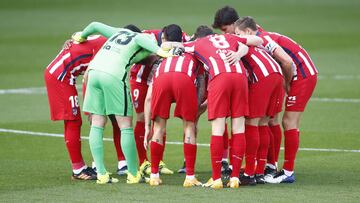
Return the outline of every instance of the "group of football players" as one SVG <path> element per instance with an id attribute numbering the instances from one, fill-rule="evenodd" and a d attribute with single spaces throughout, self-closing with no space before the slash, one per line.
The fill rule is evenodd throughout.
<path id="1" fill-rule="evenodd" d="M 277 33 L 265 31 L 252 17 L 239 17 L 234 8 L 226 6 L 216 12 L 212 27 L 221 30 L 221 34 L 215 34 L 211 28 L 206 26 L 199 26 L 190 38 L 177 24 L 171 24 L 159 30 L 148 30 L 142 31 L 134 25 L 128 25 L 123 28 L 115 28 L 99 23 L 91 23 L 81 33 L 77 32 L 45 70 L 45 78 L 52 120 L 64 120 L 64 135 L 73 170 L 72 179 L 96 180 L 100 184 L 118 182 L 105 170 L 102 137 L 108 115 L 113 126 L 114 142 L 118 158 L 118 174 L 127 174 L 127 183 L 136 183 L 145 181 L 154 187 L 163 183 L 159 174 L 172 174 L 163 161 L 163 155 L 166 142 L 166 125 L 172 103 L 177 103 L 173 115 L 183 120 L 184 168 L 178 171 L 187 173 L 183 187 L 203 186 L 217 189 L 225 187 L 237 188 L 241 185 L 252 185 L 268 183 L 291 183 L 295 181 L 294 166 L 297 151 L 299 147 L 300 119 L 316 85 L 317 77 L 317 70 L 306 51 L 298 44 L 288 37 Z M 195 176 L 197 122 L 202 113 L 207 110 L 211 126 L 210 152 L 212 169 L 212 177 L 203 185 Z M 94 161 L 93 167 L 88 167 L 83 160 L 81 152 L 80 133 L 82 122 L 75 83 L 76 77 L 84 72 L 84 111 L 89 112 L 91 127 L 89 138 L 91 151 Z M 277 165 L 281 142 L 284 133 L 284 164 L 280 171 Z M 134 106 L 136 114 L 136 125 L 132 129 L 132 110 Z M 281 121 L 279 114 L 282 110 L 285 97 L 285 110 Z M 227 130 L 227 120 L 231 124 L 230 139 Z M 147 148 L 150 152 L 150 159 L 147 158 Z M 245 169 L 241 168 L 245 157 Z M 144 178 L 144 174 L 149 174 L 150 178 Z M 92 35 L 99 32 L 102 36 Z M 223 176 L 230 176 L 226 181 Z"/>

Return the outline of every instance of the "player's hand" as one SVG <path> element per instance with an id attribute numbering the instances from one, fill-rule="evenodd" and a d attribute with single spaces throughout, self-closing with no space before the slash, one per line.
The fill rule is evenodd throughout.
<path id="1" fill-rule="evenodd" d="M 83 37 L 82 39 L 81 32 L 77 32 L 72 35 L 72 40 L 76 41 L 74 42 L 82 43 L 86 41 L 85 37 L 84 39 Z"/>
<path id="2" fill-rule="evenodd" d="M 176 42 L 166 41 L 168 42 L 164 42 L 161 44 L 161 48 L 165 51 L 168 51 L 174 48 L 184 48 L 184 45 L 180 42 Z"/>
<path id="3" fill-rule="evenodd" d="M 160 48 L 156 53 L 158 56 L 165 58 L 175 56 L 169 52 L 165 51 L 164 50 Z"/>
<path id="4" fill-rule="evenodd" d="M 207 109 L 207 100 L 205 101 L 199 106 L 198 111 L 197 118 L 199 118 Z"/>
<path id="5" fill-rule="evenodd" d="M 66 40 L 63 46 L 64 51 L 65 50 L 69 50 L 71 47 L 73 43 L 73 40 L 71 39 L 67 39 L 69 40 Z"/>
<path id="6" fill-rule="evenodd" d="M 231 65 L 235 64 L 236 62 L 240 61 L 240 60 L 242 56 L 241 57 L 240 53 L 236 52 L 230 50 L 226 55 L 226 57 L 224 61 L 227 63 L 229 63 Z"/>
<path id="7" fill-rule="evenodd" d="M 143 144 L 145 149 L 147 150 L 149 143 L 150 139 L 151 141 L 152 136 L 150 132 L 150 126 L 145 126 L 145 127 L 144 143 Z"/>

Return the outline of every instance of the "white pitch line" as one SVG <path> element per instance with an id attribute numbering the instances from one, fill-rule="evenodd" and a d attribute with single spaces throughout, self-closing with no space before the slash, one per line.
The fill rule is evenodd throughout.
<path id="1" fill-rule="evenodd" d="M 43 95 L 46 94 L 46 87 L 29 87 L 27 88 L 6 89 L 0 89 L 0 95 L 5 94 L 39 94 Z M 81 90 L 82 86 L 83 85 L 76 85 L 77 89 L 80 90 Z M 81 91 L 79 92 L 81 93 Z"/>
<path id="2" fill-rule="evenodd" d="M 0 95 L 5 94 L 46 94 L 46 88 L 44 87 L 34 87 L 32 88 L 26 88 L 10 89 L 0 89 Z"/>
<path id="3" fill-rule="evenodd" d="M 38 87 L 36 88 L 29 88 L 9 89 L 0 89 L 0 95 L 11 94 L 46 94 L 46 88 L 44 87 Z M 323 102 L 327 102 L 332 103 L 330 102 L 337 103 L 360 103 L 360 99 L 354 98 L 328 98 L 318 97 L 314 97 L 310 99 L 312 100 L 310 101 Z M 78 90 L 80 95 L 82 93 L 80 85 L 77 85 Z"/>
<path id="4" fill-rule="evenodd" d="M 0 132 L 16 134 L 30 135 L 35 136 L 57 137 L 64 137 L 63 134 L 48 133 L 40 132 L 26 131 L 20 130 L 6 129 L 0 128 Z M 356 153 L 360 153 L 360 150 L 337 149 L 332 149 L 314 148 L 299 148 L 300 151 L 309 151 L 328 152 L 345 152 Z M 181 145 L 184 143 L 180 142 L 174 142 L 168 141 L 165 143 L 172 145 Z M 209 147 L 211 145 L 209 144 L 201 143 L 197 143 L 197 146 L 205 147 Z M 109 138 L 103 138 L 104 141 L 113 141 L 113 139 Z M 90 138 L 82 136 L 81 139 L 87 140 Z M 281 148 L 282 150 L 284 149 L 282 148 Z"/>
<path id="5" fill-rule="evenodd" d="M 333 80 L 360 80 L 360 75 L 318 75 L 318 79 L 321 80 L 328 80 L 326 79 Z"/>
<path id="6" fill-rule="evenodd" d="M 352 98 L 323 98 L 315 97 L 310 99 L 312 101 L 322 102 L 326 102 L 343 103 L 360 103 L 360 99 Z"/>

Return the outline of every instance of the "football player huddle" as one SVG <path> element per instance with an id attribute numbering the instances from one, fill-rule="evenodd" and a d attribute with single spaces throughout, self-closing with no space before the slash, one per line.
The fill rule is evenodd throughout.
<path id="1" fill-rule="evenodd" d="M 197 28 L 194 34 L 190 37 L 177 24 L 171 24 L 157 30 L 141 30 L 133 24 L 118 28 L 95 22 L 91 23 L 82 31 L 74 34 L 58 55 L 45 70 L 45 78 L 52 120 L 64 120 L 64 135 L 73 168 L 72 179 L 95 180 L 98 184 L 115 183 L 119 181 L 106 170 L 104 160 L 103 131 L 109 117 L 113 126 L 114 142 L 119 162 L 117 173 L 120 175 L 127 174 L 127 184 L 145 182 L 152 186 L 159 186 L 162 182 L 159 174 L 173 174 L 163 161 L 163 157 L 166 141 L 166 126 L 172 103 L 176 103 L 173 115 L 183 120 L 183 135 L 184 167 L 178 171 L 187 173 L 182 186 L 189 187 L 202 186 L 217 189 L 225 187 L 237 188 L 241 185 L 252 185 L 270 183 L 291 183 L 295 182 L 294 165 L 297 151 L 299 147 L 300 119 L 316 85 L 318 72 L 306 51 L 298 44 L 288 37 L 278 33 L 266 31 L 250 16 L 240 18 L 234 8 L 226 6 L 216 12 L 212 27 L 221 30 L 221 34 L 215 34 L 210 27 L 202 25 Z M 211 128 L 210 151 L 212 175 L 206 183 L 201 183 L 195 176 L 195 166 L 197 149 L 196 140 L 198 134 L 197 125 L 199 117 L 207 110 Z M 88 113 L 91 126 L 89 137 L 90 150 L 94 161 L 93 167 L 88 167 L 83 160 L 81 152 L 80 133 L 82 122 L 75 81 L 79 74 L 84 74 L 83 85 L 84 104 L 83 111 Z M 277 164 L 283 133 L 284 135 L 284 163 L 281 169 Z M 278 116 L 285 100 L 285 109 L 282 119 Z M 135 109 L 136 123 L 133 128 L 133 109 Z M 231 126 L 231 131 L 227 133 L 227 121 Z M 150 151 L 150 160 L 146 155 Z"/>

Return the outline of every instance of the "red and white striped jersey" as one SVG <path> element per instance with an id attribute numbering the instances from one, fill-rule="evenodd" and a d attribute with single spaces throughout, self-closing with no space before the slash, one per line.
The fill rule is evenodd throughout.
<path id="1" fill-rule="evenodd" d="M 280 66 L 264 49 L 255 47 L 249 47 L 249 50 L 247 54 L 241 59 L 243 62 L 249 74 L 249 78 L 252 83 L 255 83 L 268 76 L 273 73 L 278 73 L 282 75 L 281 67 Z"/>
<path id="2" fill-rule="evenodd" d="M 306 50 L 304 49 L 298 44 L 293 40 L 286 36 L 273 32 L 259 32 L 256 34 L 269 42 L 273 41 L 274 42 L 284 49 L 285 52 L 289 54 L 293 61 L 296 66 L 296 73 L 297 77 L 294 78 L 294 80 L 301 79 L 303 79 L 310 76 L 318 74 L 318 70 L 316 68 Z M 268 46 L 265 45 L 264 48 L 271 52 L 276 49 L 270 50 L 274 47 L 272 46 Z M 274 44 L 272 43 L 267 43 L 270 44 Z"/>
<path id="3" fill-rule="evenodd" d="M 130 72 L 130 81 L 134 81 L 145 85 L 149 85 L 151 82 L 153 77 L 153 73 L 155 72 L 154 68 L 152 67 L 148 64 L 145 65 L 141 64 L 135 64 L 131 67 Z"/>
<path id="4" fill-rule="evenodd" d="M 73 43 L 69 49 L 62 49 L 56 57 L 46 68 L 49 72 L 52 75 L 62 82 L 66 82 L 74 86 L 76 81 L 77 76 L 83 74 L 87 68 L 90 62 L 98 51 L 106 41 L 107 39 L 99 35 L 95 35 L 97 36 L 92 36 L 88 37 L 87 41 L 81 44 Z"/>
<path id="5" fill-rule="evenodd" d="M 235 73 L 246 74 L 244 64 L 240 61 L 235 63 L 231 65 L 229 63 L 225 63 L 224 59 L 226 58 L 226 55 L 230 50 L 236 52 L 238 48 L 239 42 L 246 44 L 247 40 L 246 38 L 243 38 L 236 35 L 229 34 L 217 35 L 219 34 L 209 35 L 209 36 L 198 39 L 193 42 L 189 42 L 184 44 L 186 52 L 193 53 L 199 61 L 203 63 L 205 68 L 209 73 L 210 77 L 209 79 L 211 80 L 220 74 L 225 73 Z"/>
<path id="6" fill-rule="evenodd" d="M 145 65 L 137 64 L 135 64 L 131 67 L 130 72 L 130 80 L 139 83 L 146 85 L 148 85 L 151 83 L 153 75 L 154 69 L 153 71 L 149 64 Z M 157 41 L 159 46 L 161 45 L 162 41 L 161 37 L 162 33 L 162 30 L 144 30 L 143 33 L 152 34 Z M 184 31 L 183 34 L 183 42 L 190 40 L 190 38 Z"/>
<path id="7" fill-rule="evenodd" d="M 235 73 L 246 74 L 244 65 L 240 60 L 234 64 L 225 63 L 226 54 L 229 50 L 236 52 L 240 43 L 246 44 L 247 39 L 231 34 L 225 34 L 221 35 L 215 34 L 209 36 L 198 39 L 193 42 L 189 42 L 184 44 L 186 52 L 194 53 L 197 59 L 203 63 L 205 69 L 209 72 L 210 76 L 210 80 L 214 79 L 218 75 L 222 73 Z"/>
<path id="8" fill-rule="evenodd" d="M 181 56 L 176 56 L 165 58 L 158 67 L 154 76 L 154 81 L 159 76 L 163 74 L 165 74 L 169 72 L 177 72 L 186 74 L 191 80 L 195 83 L 196 78 L 200 68 L 203 66 L 199 67 L 199 62 L 193 55 L 188 53 L 185 53 Z"/>

